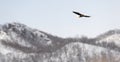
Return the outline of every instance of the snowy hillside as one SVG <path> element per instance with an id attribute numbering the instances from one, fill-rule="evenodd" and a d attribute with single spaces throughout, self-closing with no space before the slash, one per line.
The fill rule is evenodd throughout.
<path id="1" fill-rule="evenodd" d="M 118 29 L 114 30 L 111 30 L 97 37 L 96 45 L 97 44 L 98 44 L 108 48 L 113 49 L 119 51 L 120 51 L 120 30 Z"/>
<path id="2" fill-rule="evenodd" d="M 112 35 L 102 39 L 99 41 L 97 42 L 99 43 L 103 43 L 104 42 L 108 43 L 112 43 L 112 42 L 116 44 L 114 45 L 118 45 L 116 46 L 120 47 L 120 34 L 114 34 Z"/>
<path id="3" fill-rule="evenodd" d="M 120 31 L 118 30 L 108 32 L 102 35 L 97 37 L 98 38 L 91 39 L 83 38 L 78 39 L 74 39 L 70 38 L 71 39 L 66 38 L 62 38 L 55 36 L 52 35 L 36 29 L 33 29 L 23 24 L 14 22 L 15 23 L 9 23 L 2 25 L 0 25 L 0 62 L 119 62 L 120 60 L 120 38 Z"/>

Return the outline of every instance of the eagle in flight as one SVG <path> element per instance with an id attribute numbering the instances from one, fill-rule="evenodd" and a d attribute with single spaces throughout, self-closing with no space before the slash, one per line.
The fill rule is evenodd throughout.
<path id="1" fill-rule="evenodd" d="M 78 15 L 80 17 L 90 17 L 90 16 L 79 13 L 80 12 L 73 11 L 73 13 Z"/>

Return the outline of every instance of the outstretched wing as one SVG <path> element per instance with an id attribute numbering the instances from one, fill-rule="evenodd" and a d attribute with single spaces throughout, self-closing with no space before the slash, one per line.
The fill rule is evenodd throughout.
<path id="1" fill-rule="evenodd" d="M 81 17 L 90 17 L 90 16 L 85 15 L 75 11 L 72 12 L 80 16 Z"/>
<path id="2" fill-rule="evenodd" d="M 76 15 L 81 15 L 79 12 L 73 11 L 73 13 L 78 14 Z"/>
<path id="3" fill-rule="evenodd" d="M 85 15 L 84 17 L 91 17 L 86 15 Z"/>

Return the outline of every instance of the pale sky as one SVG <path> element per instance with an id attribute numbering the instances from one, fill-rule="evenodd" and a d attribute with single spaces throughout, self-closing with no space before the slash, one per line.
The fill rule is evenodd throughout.
<path id="1" fill-rule="evenodd" d="M 119 29 L 120 27 L 120 0 L 0 0 L 0 24 L 3 24 L 11 22 L 19 22 L 29 26 L 30 27 L 38 29 L 42 31 L 44 31 L 48 33 L 62 37 L 68 37 L 83 36 L 94 37 L 109 30 L 114 29 Z M 89 18 L 77 18 L 75 14 L 72 13 L 72 11 L 75 11 L 85 14 L 92 16 Z"/>

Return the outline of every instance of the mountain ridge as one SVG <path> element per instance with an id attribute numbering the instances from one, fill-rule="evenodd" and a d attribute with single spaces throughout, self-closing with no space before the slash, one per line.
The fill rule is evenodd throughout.
<path id="1" fill-rule="evenodd" d="M 111 30 L 95 38 L 89 38 L 85 37 L 77 38 L 63 38 L 56 36 L 54 36 L 45 32 L 41 31 L 40 30 L 31 28 L 26 25 L 20 23 L 14 22 L 13 23 L 9 23 L 2 25 L 0 25 L 0 62 L 111 62 L 119 62 L 120 60 L 120 50 L 119 43 L 115 43 L 118 42 L 120 42 L 119 38 L 120 30 Z M 106 40 L 109 39 L 111 40 Z"/>

